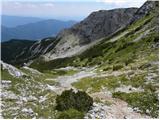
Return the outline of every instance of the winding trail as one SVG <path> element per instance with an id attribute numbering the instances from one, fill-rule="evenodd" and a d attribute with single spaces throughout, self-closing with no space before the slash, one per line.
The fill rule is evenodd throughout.
<path id="1" fill-rule="evenodd" d="M 72 75 L 70 75 L 60 76 L 55 79 L 52 79 L 58 83 L 59 84 L 55 86 L 54 84 L 54 86 L 48 85 L 47 86 L 48 89 L 53 91 L 58 94 L 62 94 L 60 93 L 65 90 L 71 89 L 71 88 L 76 90 L 77 89 L 73 87 L 72 84 L 72 83 L 76 82 L 81 79 L 87 77 L 95 76 L 97 75 L 93 70 L 93 68 L 82 68 L 84 69 L 79 72 Z"/>
<path id="2" fill-rule="evenodd" d="M 89 111 L 88 112 L 85 117 L 87 119 L 124 119 L 136 119 L 145 118 L 149 119 L 150 118 L 149 116 L 140 114 L 139 112 L 128 106 L 128 102 L 127 104 L 126 102 L 116 98 L 112 98 L 112 93 L 109 91 L 102 91 L 95 93 L 89 95 L 93 97 L 93 99 L 99 98 L 102 101 L 107 101 L 108 103 L 112 103 L 109 105 L 105 104 L 102 102 L 98 103 L 94 103 L 94 104 L 91 110 Z M 55 79 L 54 80 L 59 83 L 58 85 L 54 86 L 52 86 L 48 85 L 48 89 L 52 90 L 53 91 L 58 94 L 61 94 L 62 91 L 69 89 L 71 89 L 71 88 L 76 90 L 77 89 L 72 86 L 72 83 L 77 81 L 85 77 L 98 77 L 99 75 L 95 72 L 93 71 L 96 69 L 92 68 L 86 68 L 81 71 L 73 75 L 65 76 L 60 76 Z M 113 75 L 119 75 L 120 73 L 113 73 L 109 75 Z M 104 75 L 102 74 L 99 76 L 108 76 L 108 75 Z M 123 73 L 123 72 L 121 73 L 122 75 Z"/>

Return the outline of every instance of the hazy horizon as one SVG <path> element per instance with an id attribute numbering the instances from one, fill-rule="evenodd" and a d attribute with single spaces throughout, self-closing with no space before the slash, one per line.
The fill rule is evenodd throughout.
<path id="1" fill-rule="evenodd" d="M 78 1 L 70 0 L 25 0 L 2 0 L 2 10 L 1 15 L 13 16 L 26 17 L 32 17 L 48 19 L 54 19 L 66 21 L 70 20 L 79 21 L 83 19 L 88 16 L 91 12 L 101 10 L 108 10 L 118 8 L 138 7 L 139 7 L 147 0 L 133 0 L 135 1 L 129 0 L 76 0 Z"/>
<path id="2" fill-rule="evenodd" d="M 6 17 L 16 17 L 29 18 L 35 18 L 43 20 L 41 21 L 46 20 L 53 20 L 64 21 L 68 22 L 66 21 L 73 21 L 77 22 L 81 20 L 71 20 L 73 19 L 69 20 L 65 20 L 53 18 L 47 17 L 42 17 L 28 16 L 22 16 L 10 15 L 2 14 L 1 17 L 5 16 Z"/>

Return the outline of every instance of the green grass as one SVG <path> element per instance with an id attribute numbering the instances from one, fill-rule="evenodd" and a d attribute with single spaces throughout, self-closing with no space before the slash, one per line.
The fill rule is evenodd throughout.
<path id="1" fill-rule="evenodd" d="M 74 58 L 75 57 L 71 58 L 61 58 L 46 62 L 44 61 L 40 58 L 37 59 L 33 61 L 33 63 L 29 66 L 36 69 L 40 71 L 41 72 L 43 72 L 47 70 L 52 70 L 56 68 L 59 68 L 69 66 L 72 60 L 73 62 Z"/>
<path id="2" fill-rule="evenodd" d="M 24 78 L 17 78 L 10 75 L 7 70 L 2 70 L 1 73 L 2 76 L 1 76 L 4 80 L 8 80 L 12 81 L 11 85 L 12 86 L 8 88 L 4 88 L 8 91 L 11 91 L 17 95 L 17 94 L 21 96 L 23 94 L 25 94 L 20 90 L 24 90 L 27 91 L 26 95 L 29 96 L 31 95 L 36 97 L 38 99 L 38 101 L 34 100 L 30 100 L 26 102 L 23 103 L 23 108 L 32 108 L 32 110 L 38 114 L 37 118 L 55 118 L 56 114 L 55 107 L 54 109 L 55 103 L 56 94 L 52 91 L 42 89 L 39 85 L 39 83 L 43 84 L 43 85 L 47 84 L 54 85 L 56 84 L 56 82 L 51 80 L 47 80 L 45 79 L 49 77 L 48 76 L 42 75 L 36 75 L 32 74 L 28 71 L 24 71 L 31 76 L 29 80 L 25 80 Z M 6 110 L 2 112 L 3 117 L 6 118 L 11 118 L 11 120 L 15 116 L 18 118 L 23 118 L 30 119 L 34 116 L 30 116 L 25 113 L 21 112 L 21 107 L 18 111 L 10 110 L 11 107 L 14 107 L 13 108 L 17 106 L 16 101 L 17 103 L 17 100 L 11 99 L 2 99 L 2 101 L 6 104 L 7 108 L 4 109 Z M 46 94 L 46 99 L 43 103 L 39 103 L 39 100 L 38 98 L 41 96 L 45 96 Z M 16 115 L 14 115 L 14 113 L 19 113 Z"/>
<path id="3" fill-rule="evenodd" d="M 123 65 L 119 64 L 115 65 L 113 65 L 113 71 L 115 71 L 119 70 L 123 68 Z"/>
<path id="4" fill-rule="evenodd" d="M 112 105 L 114 103 L 108 100 L 102 100 L 98 97 L 96 97 L 95 99 L 94 97 L 94 102 L 98 103 L 102 103 L 108 106 Z"/>
<path id="5" fill-rule="evenodd" d="M 133 87 L 137 88 L 141 87 L 143 89 L 147 91 L 156 91 L 158 88 L 154 85 L 150 84 L 146 84 L 146 73 L 140 73 L 142 74 L 134 75 L 131 77 L 127 78 L 126 75 L 127 74 L 123 74 L 118 76 L 99 77 L 94 77 L 96 78 L 89 77 L 83 78 L 78 81 L 79 82 L 72 83 L 73 86 L 78 89 L 86 91 L 89 90 L 89 92 L 98 92 L 102 90 L 102 88 L 106 88 L 112 91 L 116 90 L 114 89 L 121 86 L 119 85 L 124 85 L 128 86 L 131 85 Z"/>
<path id="6" fill-rule="evenodd" d="M 88 92 L 97 92 L 101 91 L 102 87 L 108 88 L 110 90 L 114 90 L 115 88 L 120 86 L 120 84 L 119 80 L 115 77 L 111 77 L 113 76 L 106 78 L 105 77 L 101 77 L 91 78 L 92 77 L 83 78 L 79 81 L 72 84 L 72 85 L 78 89 L 80 89 L 84 91 L 85 91 L 90 88 L 91 90 Z"/>
<path id="7" fill-rule="evenodd" d="M 1 80 L 7 80 L 11 81 L 11 86 L 8 88 L 6 89 L 9 90 L 15 93 L 16 94 L 20 94 L 20 92 L 17 88 L 17 83 L 22 84 L 26 83 L 25 82 L 22 78 L 13 77 L 13 76 L 9 74 L 7 70 L 1 70 Z"/>
<path id="8" fill-rule="evenodd" d="M 77 70 L 71 70 L 73 69 L 69 70 L 55 70 L 47 71 L 47 72 L 53 75 L 58 76 L 68 75 L 72 75 L 78 72 Z M 46 71 L 45 71 L 45 72 L 46 72 Z"/>
<path id="9" fill-rule="evenodd" d="M 15 78 L 14 76 L 13 78 L 12 74 L 11 76 L 7 70 L 1 70 L 1 79 L 4 80 L 11 80 Z"/>
<path id="10" fill-rule="evenodd" d="M 129 29 L 127 30 L 132 30 L 136 31 L 137 29 L 137 32 L 140 28 L 141 30 L 141 27 L 145 25 L 151 21 L 154 17 L 154 15 L 152 14 L 145 16 L 139 20 L 135 22 L 127 28 Z"/>
<path id="11" fill-rule="evenodd" d="M 60 119 L 83 119 L 84 117 L 84 113 L 74 109 L 70 109 L 59 113 L 57 118 Z"/>
<path id="12" fill-rule="evenodd" d="M 29 101 L 25 102 L 23 102 L 23 107 L 18 109 L 19 110 L 13 111 L 15 110 L 10 110 L 11 106 L 13 108 L 17 107 L 16 102 L 18 100 L 12 100 L 14 99 L 8 100 L 8 99 L 4 101 L 5 103 L 6 105 L 7 103 L 8 108 L 6 108 L 6 110 L 2 113 L 4 118 L 9 118 L 13 119 L 14 117 L 14 113 L 19 113 L 15 116 L 20 119 L 24 118 L 29 119 L 33 118 L 33 116 L 29 116 L 25 113 L 22 112 L 21 109 L 26 108 L 31 108 L 34 112 L 34 114 L 37 113 L 37 117 L 35 118 L 43 118 L 47 119 L 52 118 L 52 119 L 56 117 L 55 102 L 55 100 L 56 96 L 54 92 L 45 90 L 46 91 L 42 91 L 40 87 L 39 89 L 33 88 L 35 89 L 31 88 L 33 89 L 29 89 L 28 92 L 29 93 L 37 98 L 39 98 L 41 96 L 46 96 L 46 100 L 44 100 L 44 101 L 40 103 L 39 100 L 41 99 Z"/>
<path id="13" fill-rule="evenodd" d="M 52 118 L 52 119 L 56 117 L 55 102 L 56 95 L 55 94 L 48 91 L 47 93 L 48 94 L 47 98 L 44 102 L 40 103 L 39 104 L 37 100 L 36 106 L 32 106 L 32 103 L 31 106 L 34 112 L 38 113 L 38 118 L 43 118 L 47 119 Z M 45 95 L 46 95 L 46 94 L 42 94 Z"/>
<path id="14" fill-rule="evenodd" d="M 125 77 L 127 76 L 123 75 L 122 75 L 118 77 L 118 78 L 122 84 L 126 85 L 130 85 L 137 88 L 139 87 L 143 87 L 144 86 L 146 81 L 145 82 L 145 78 L 146 74 L 137 74 L 139 75 L 134 75 L 134 76 L 129 78 L 129 79 Z"/>
<path id="15" fill-rule="evenodd" d="M 53 79 L 55 79 L 60 76 L 68 75 L 72 75 L 77 73 L 79 71 L 77 70 L 72 70 L 74 69 L 68 70 L 60 70 L 56 69 L 55 71 L 55 69 L 51 70 L 46 70 L 41 73 L 43 74 L 34 74 L 30 71 L 23 68 L 20 69 L 25 73 L 27 73 L 30 77 L 34 79 L 34 81 L 37 81 L 43 83 L 44 84 L 55 85 L 58 83 Z"/>

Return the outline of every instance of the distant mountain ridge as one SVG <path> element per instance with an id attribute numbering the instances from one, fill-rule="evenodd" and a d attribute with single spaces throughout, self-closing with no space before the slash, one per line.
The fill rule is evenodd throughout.
<path id="1" fill-rule="evenodd" d="M 33 39 L 35 40 L 40 39 L 51 36 L 56 36 L 59 31 L 65 28 L 67 28 L 73 25 L 74 23 L 75 25 L 75 21 L 63 21 L 51 19 L 49 20 L 44 20 L 32 23 L 25 24 L 10 28 L 7 27 L 2 25 L 2 39 L 1 37 L 2 42 L 5 41 L 7 41 L 11 39 L 29 39 L 33 40 Z"/>
<path id="2" fill-rule="evenodd" d="M 1 18 L 1 22 L 2 26 L 5 26 L 10 28 L 11 27 L 15 27 L 20 25 L 29 24 L 27 23 L 32 23 L 44 20 L 46 19 L 34 17 L 28 17 L 16 16 L 2 15 Z"/>

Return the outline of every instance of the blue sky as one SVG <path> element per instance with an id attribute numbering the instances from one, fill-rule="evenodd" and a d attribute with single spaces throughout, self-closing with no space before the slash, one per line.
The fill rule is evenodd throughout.
<path id="1" fill-rule="evenodd" d="M 108 9 L 120 8 L 135 7 L 139 7 L 147 0 L 2 0 L 2 12 L 1 14 L 17 16 L 30 16 L 34 17 L 51 18 L 59 19 L 64 20 L 80 20 L 88 16 L 91 12 L 96 11 L 103 9 L 110 10 Z"/>

